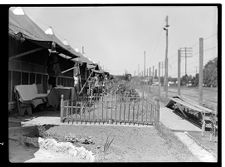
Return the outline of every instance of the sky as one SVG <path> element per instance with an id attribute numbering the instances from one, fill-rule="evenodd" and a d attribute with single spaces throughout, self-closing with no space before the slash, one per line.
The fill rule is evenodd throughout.
<path id="1" fill-rule="evenodd" d="M 146 67 L 151 67 L 158 68 L 158 63 L 165 60 L 166 32 L 162 29 L 165 25 L 165 18 L 168 14 L 169 20 L 169 45 L 168 50 L 169 72 L 169 76 L 177 77 L 177 53 L 179 48 L 186 47 L 192 47 L 193 52 L 192 57 L 187 58 L 187 74 L 194 75 L 198 70 L 199 59 L 198 54 L 199 47 L 198 43 L 200 37 L 204 38 L 204 64 L 215 57 L 217 57 L 217 8 L 208 6 L 196 7 L 198 6 L 183 7 L 179 6 L 145 6 L 133 7 L 129 6 L 123 7 L 116 6 L 112 7 L 74 7 L 22 7 L 27 15 L 45 31 L 50 25 L 53 29 L 55 34 L 62 40 L 67 40 L 72 47 L 81 51 L 83 45 L 85 49 L 85 56 L 98 63 L 106 70 L 113 74 L 122 74 L 126 71 L 132 74 L 137 74 L 139 65 L 139 72 L 144 71 L 144 50 L 146 53 Z M 185 67 L 184 65 L 185 59 L 181 58 L 181 75 L 184 75 Z"/>

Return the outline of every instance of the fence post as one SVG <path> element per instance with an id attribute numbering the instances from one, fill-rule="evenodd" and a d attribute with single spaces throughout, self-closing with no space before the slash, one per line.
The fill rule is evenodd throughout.
<path id="1" fill-rule="evenodd" d="M 103 114 L 103 96 L 101 97 L 102 109 L 102 119 L 104 125 Z"/>
<path id="2" fill-rule="evenodd" d="M 62 93 L 61 97 L 60 108 L 60 116 L 61 120 L 60 118 L 61 122 L 63 121 L 63 116 L 64 104 L 64 100 L 63 99 L 64 95 Z"/>
<path id="3" fill-rule="evenodd" d="M 205 128 L 205 116 L 203 112 L 202 117 L 203 115 L 202 120 L 202 130 L 201 128 L 202 132 L 201 135 L 204 136 Z"/>
<path id="4" fill-rule="evenodd" d="M 159 99 L 156 99 L 156 122 L 158 125 L 160 118 L 160 108 Z"/>

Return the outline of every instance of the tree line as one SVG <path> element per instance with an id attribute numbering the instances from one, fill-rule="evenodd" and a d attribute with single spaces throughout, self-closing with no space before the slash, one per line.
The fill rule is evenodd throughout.
<path id="1" fill-rule="evenodd" d="M 208 61 L 206 65 L 204 66 L 203 73 L 203 86 L 208 87 L 216 87 L 218 86 L 218 82 L 217 67 L 217 61 L 218 61 L 217 57 L 212 60 Z M 199 73 L 198 73 L 194 75 L 196 76 L 189 75 L 185 75 L 181 77 L 181 85 L 183 86 L 188 84 L 189 83 L 193 86 L 198 86 L 199 78 Z"/>

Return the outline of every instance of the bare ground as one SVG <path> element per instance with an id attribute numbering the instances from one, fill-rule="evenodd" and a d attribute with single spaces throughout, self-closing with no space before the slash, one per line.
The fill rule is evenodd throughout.
<path id="1" fill-rule="evenodd" d="M 46 131 L 49 135 L 59 139 L 69 134 L 78 137 L 91 137 L 95 144 L 85 144 L 77 143 L 76 146 L 83 146 L 88 150 L 93 152 L 96 158 L 97 162 L 162 162 L 199 162 L 199 160 L 189 152 L 187 148 L 180 142 L 180 144 L 178 140 L 169 140 L 163 136 L 153 127 L 139 127 L 117 126 L 112 126 L 92 125 L 88 126 L 84 125 L 74 125 L 70 126 L 65 125 L 61 126 L 55 126 L 50 128 Z M 9 145 L 10 157 L 14 160 L 25 161 L 36 161 L 33 159 L 44 161 L 43 156 L 38 158 L 37 156 L 40 156 L 40 150 L 28 147 L 21 146 L 19 143 L 11 140 Z M 104 145 L 107 137 L 111 139 L 114 138 L 114 139 L 107 152 L 103 152 Z M 57 155 L 57 158 L 52 160 L 58 161 L 64 157 Z M 66 160 L 70 162 L 69 158 L 64 158 L 64 162 Z M 46 153 L 46 157 L 48 157 L 49 153 Z M 20 154 L 21 151 L 24 154 Z M 43 151 L 41 154 L 43 155 Z"/>

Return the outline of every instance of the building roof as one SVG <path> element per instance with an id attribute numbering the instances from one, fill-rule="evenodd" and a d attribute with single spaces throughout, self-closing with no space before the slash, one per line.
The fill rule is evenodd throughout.
<path id="1" fill-rule="evenodd" d="M 10 9 L 9 11 L 9 34 L 14 36 L 19 34 L 21 35 L 27 40 L 43 47 L 50 49 L 51 47 L 52 42 L 55 42 L 56 44 L 56 51 L 57 51 L 66 55 L 74 58 L 78 57 L 79 54 L 72 49 L 69 45 L 65 45 L 54 35 L 48 35 L 35 23 L 25 14 L 23 15 L 15 15 Z"/>

